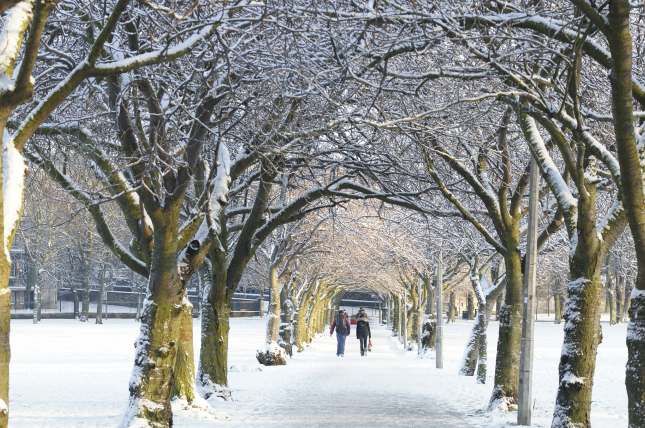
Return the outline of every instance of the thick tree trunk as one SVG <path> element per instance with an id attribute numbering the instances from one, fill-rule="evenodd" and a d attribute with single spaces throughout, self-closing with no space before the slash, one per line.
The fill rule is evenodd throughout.
<path id="1" fill-rule="evenodd" d="M 7 428 L 9 415 L 9 374 L 10 352 L 10 320 L 11 298 L 11 292 L 8 287 L 10 268 L 10 262 L 4 256 L 0 255 L 0 428 Z"/>
<path id="2" fill-rule="evenodd" d="M 466 345 L 462 362 L 459 372 L 460 375 L 465 376 L 474 376 L 476 370 L 479 353 L 479 337 L 480 329 L 478 323 L 475 323 L 472 329 Z"/>
<path id="3" fill-rule="evenodd" d="M 487 337 L 488 319 L 487 306 L 484 300 L 484 304 L 480 303 L 477 318 L 477 322 L 480 326 L 481 332 L 479 335 L 478 347 L 477 376 L 477 383 L 481 384 L 485 384 L 487 375 Z"/>
<path id="4" fill-rule="evenodd" d="M 304 351 L 304 347 L 307 342 L 307 323 L 306 321 L 308 317 L 310 301 L 309 296 L 311 291 L 307 291 L 303 297 L 302 295 L 301 301 L 298 306 L 296 327 L 295 338 L 296 343 L 297 351 L 300 352 Z"/>
<path id="5" fill-rule="evenodd" d="M 477 298 L 479 310 L 478 311 L 476 321 L 474 325 L 464 354 L 464 358 L 460 371 L 460 375 L 473 376 L 477 369 L 477 383 L 485 383 L 487 372 L 487 337 L 488 315 L 486 308 L 487 305 L 486 300 L 479 278 L 471 278 L 471 284 L 473 288 L 474 294 Z"/>
<path id="6" fill-rule="evenodd" d="M 200 363 L 198 374 L 198 382 L 202 395 L 207 399 L 214 395 L 227 400 L 230 396 L 228 389 L 228 347 L 230 324 L 230 296 L 224 282 L 218 280 L 214 267 L 214 278 L 211 291 L 207 300 L 202 306 Z"/>
<path id="7" fill-rule="evenodd" d="M 418 320 L 419 304 L 418 294 L 414 288 L 408 293 L 410 297 L 411 305 L 406 314 L 406 328 L 407 336 L 410 340 L 409 344 L 415 343 L 419 340 L 418 334 L 419 332 L 417 320 Z"/>
<path id="8" fill-rule="evenodd" d="M 578 241 L 574 254 L 570 262 L 570 282 L 567 287 L 567 301 L 565 311 L 564 342 L 559 367 L 559 385 L 551 428 L 590 427 L 590 407 L 597 348 L 600 341 L 600 305 L 602 290 L 600 275 L 601 253 L 601 243 L 598 239 L 595 226 L 596 211 L 595 206 L 595 190 L 592 184 L 587 186 L 586 195 L 581 195 L 579 202 L 577 237 Z"/>
<path id="9" fill-rule="evenodd" d="M 642 428 L 645 420 L 645 289 L 634 288 L 632 292 L 631 303 L 631 310 L 632 320 L 628 323 L 627 336 L 628 359 L 626 367 L 626 385 L 628 396 L 629 428 Z"/>
<path id="10" fill-rule="evenodd" d="M 628 399 L 629 428 L 643 427 L 645 419 L 645 195 L 643 184 L 645 178 L 634 131 L 632 81 L 633 76 L 632 61 L 633 50 L 630 29 L 630 5 L 628 0 L 614 0 L 609 2 L 609 30 L 607 34 L 613 65 L 610 77 L 612 93 L 612 111 L 618 159 L 621 172 L 621 191 L 622 201 L 633 239 L 637 261 L 637 278 L 631 301 L 631 317 L 628 327 L 626 340 L 628 351 L 628 359 L 626 367 L 626 383 Z"/>
<path id="11" fill-rule="evenodd" d="M 265 342 L 265 347 L 256 351 L 256 357 L 260 364 L 267 365 L 284 365 L 287 363 L 286 354 L 283 348 L 278 345 L 281 320 L 281 293 L 282 285 L 279 279 L 277 264 L 271 264 L 269 269 L 270 289 L 270 302 L 267 317 L 267 322 Z"/>
<path id="12" fill-rule="evenodd" d="M 505 301 L 498 314 L 499 326 L 494 384 L 489 407 L 494 408 L 508 409 L 516 407 L 517 402 L 519 375 L 519 362 L 521 331 L 522 307 L 522 280 L 521 257 L 518 249 L 519 243 L 519 231 L 515 231 L 512 238 L 507 239 L 506 246 L 509 250 L 505 257 L 506 278 L 505 293 Z"/>
<path id="13" fill-rule="evenodd" d="M 436 321 L 427 320 L 423 325 L 422 338 L 422 343 L 423 351 L 426 352 L 431 349 L 435 349 L 436 335 Z"/>
<path id="14" fill-rule="evenodd" d="M 270 286 L 271 292 L 269 308 L 267 316 L 266 344 L 270 344 L 278 340 L 280 321 L 281 306 L 280 303 L 281 285 L 278 276 L 277 266 L 273 265 L 270 268 Z"/>
<path id="15" fill-rule="evenodd" d="M 144 306 L 139 337 L 136 343 L 135 363 L 130 384 L 130 399 L 129 410 L 125 417 L 124 426 L 145 426 L 153 428 L 166 428 L 172 426 L 172 415 L 170 400 L 174 379 L 179 337 L 181 332 L 182 302 L 181 283 L 179 279 L 175 241 L 177 231 L 173 224 L 177 223 L 171 215 L 168 221 L 172 226 L 155 225 L 154 249 L 149 280 L 149 293 Z"/>
<path id="16" fill-rule="evenodd" d="M 193 336 L 193 320 L 192 316 L 193 306 L 185 295 L 181 303 L 180 323 L 180 330 L 177 345 L 177 355 L 175 363 L 175 370 L 172 394 L 172 397 L 182 400 L 190 404 L 195 400 L 195 372 L 194 359 Z"/>

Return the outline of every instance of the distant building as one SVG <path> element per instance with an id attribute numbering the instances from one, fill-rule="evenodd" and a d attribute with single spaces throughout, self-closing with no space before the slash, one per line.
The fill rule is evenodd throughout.
<path id="1" fill-rule="evenodd" d="M 34 290 L 29 288 L 28 281 L 29 259 L 24 249 L 17 241 L 11 251 L 11 258 L 12 262 L 9 280 L 9 287 L 11 291 L 11 308 L 17 310 L 27 310 L 33 308 L 34 296 Z M 42 309 L 52 309 L 57 307 L 58 301 L 58 294 L 56 284 L 47 285 L 43 283 L 41 277 L 41 287 L 40 292 Z"/>

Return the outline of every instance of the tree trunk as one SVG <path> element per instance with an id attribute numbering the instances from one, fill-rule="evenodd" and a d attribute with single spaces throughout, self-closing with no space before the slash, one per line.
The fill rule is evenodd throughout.
<path id="1" fill-rule="evenodd" d="M 394 336 L 399 336 L 400 316 L 400 299 L 397 297 L 392 297 L 392 331 Z"/>
<path id="2" fill-rule="evenodd" d="M 90 253 L 91 240 L 85 245 L 79 245 L 78 249 L 79 253 L 80 269 L 80 276 L 82 293 L 81 300 L 81 312 L 79 320 L 84 322 L 88 320 L 90 308 L 90 297 L 91 281 L 90 277 L 91 273 L 91 268 L 89 259 Z"/>
<path id="3" fill-rule="evenodd" d="M 279 279 L 277 264 L 272 263 L 269 269 L 270 289 L 270 302 L 267 317 L 267 322 L 265 342 L 265 348 L 256 350 L 256 357 L 260 364 L 267 365 L 285 365 L 287 362 L 285 350 L 278 345 L 281 320 L 281 297 L 282 285 Z"/>
<path id="4" fill-rule="evenodd" d="M 478 349 L 477 374 L 477 383 L 482 384 L 486 384 L 487 370 L 487 335 L 488 319 L 487 306 L 484 299 L 483 304 L 480 301 L 477 317 L 477 322 L 480 326 L 481 333 L 479 334 Z"/>
<path id="5" fill-rule="evenodd" d="M 82 298 L 81 313 L 79 320 L 83 321 L 87 321 L 89 315 L 90 305 L 90 291 L 89 286 L 86 287 L 84 286 Z"/>
<path id="6" fill-rule="evenodd" d="M 473 292 L 468 292 L 467 297 L 467 314 L 468 320 L 474 320 L 475 318 L 475 308 L 474 297 L 472 293 Z"/>
<path id="7" fill-rule="evenodd" d="M 310 300 L 311 289 L 308 289 L 301 298 L 298 306 L 296 327 L 295 336 L 297 351 L 300 352 L 304 351 L 304 347 L 307 342 L 307 316 L 309 312 Z"/>
<path id="8" fill-rule="evenodd" d="M 521 257 L 519 251 L 519 230 L 515 230 L 513 234 L 506 242 L 506 246 L 509 250 L 505 257 L 506 280 L 505 287 L 505 301 L 498 314 L 499 326 L 494 384 L 489 407 L 504 409 L 514 408 L 517 404 L 519 376 L 519 366 L 521 331 L 522 307 L 522 292 L 523 282 L 521 264 Z"/>
<path id="9" fill-rule="evenodd" d="M 435 349 L 436 335 L 436 321 L 426 320 L 423 326 L 422 335 L 422 343 L 423 351 L 426 352 L 431 349 Z"/>
<path id="10" fill-rule="evenodd" d="M 103 314 L 103 301 L 105 293 L 106 283 L 106 269 L 105 266 L 100 274 L 99 281 L 100 282 L 99 286 L 99 290 L 97 302 L 97 306 L 95 322 L 97 324 L 103 324 L 102 318 Z"/>
<path id="11" fill-rule="evenodd" d="M 183 400 L 190 404 L 195 400 L 195 374 L 194 359 L 193 336 L 193 320 L 192 316 L 193 306 L 185 295 L 181 303 L 180 324 L 179 337 L 177 343 L 177 355 L 175 363 L 175 372 L 172 393 L 172 397 Z"/>
<path id="12" fill-rule="evenodd" d="M 79 318 L 79 298 L 77 290 L 74 288 L 73 290 L 72 288 L 73 300 L 73 315 L 75 319 Z"/>
<path id="13" fill-rule="evenodd" d="M 600 307 L 598 303 L 602 295 L 602 286 L 600 278 L 600 267 L 602 255 L 601 243 L 598 238 L 595 225 L 596 212 L 595 205 L 595 189 L 593 184 L 586 184 L 587 192 L 579 198 L 578 225 L 577 236 L 578 240 L 573 257 L 570 261 L 570 282 L 567 287 L 567 301 L 565 311 L 564 341 L 559 367 L 559 385 L 551 428 L 590 427 L 590 407 L 597 348 L 600 341 Z"/>
<path id="14" fill-rule="evenodd" d="M 454 291 L 451 291 L 449 297 L 449 304 L 447 316 L 448 320 L 446 321 L 450 322 L 454 322 L 456 317 L 457 312 L 456 303 L 456 296 Z"/>
<path id="15" fill-rule="evenodd" d="M 502 309 L 505 298 L 505 293 L 502 292 L 497 298 L 495 304 L 496 321 L 499 321 L 500 319 Z"/>
<path id="16" fill-rule="evenodd" d="M 633 239 L 637 262 L 637 277 L 631 303 L 631 318 L 628 327 L 626 340 L 628 351 L 628 359 L 626 367 L 626 384 L 628 400 L 629 428 L 641 428 L 645 420 L 645 193 L 643 189 L 644 174 L 634 131 L 632 81 L 633 72 L 632 65 L 633 50 L 630 29 L 630 5 L 628 0 L 615 0 L 609 2 L 609 30 L 607 34 L 612 60 L 612 71 L 610 75 L 613 121 L 618 158 L 621 172 L 621 191 L 622 201 Z"/>
<path id="17" fill-rule="evenodd" d="M 26 274 L 25 307 L 28 309 L 33 309 L 33 305 L 34 303 L 31 298 L 31 294 L 35 291 L 35 287 L 39 280 L 39 270 L 40 268 L 38 262 L 35 257 L 29 257 L 28 260 L 29 265 L 27 267 Z"/>
<path id="18" fill-rule="evenodd" d="M 227 399 L 231 396 L 228 390 L 228 347 L 230 324 L 230 294 L 226 286 L 226 282 L 218 272 L 219 267 L 213 266 L 213 281 L 207 301 L 203 303 L 202 308 L 201 333 L 202 337 L 200 353 L 200 363 L 198 375 L 198 382 L 203 396 L 207 399 L 214 395 Z"/>
<path id="19" fill-rule="evenodd" d="M 610 321 L 610 325 L 615 325 L 617 322 L 616 298 L 613 282 L 614 281 L 608 280 L 606 288 L 606 298 L 609 314 Z"/>
<path id="20" fill-rule="evenodd" d="M 166 428 L 172 426 L 172 416 L 170 400 L 175 373 L 178 345 L 181 330 L 182 308 L 182 295 L 177 263 L 176 238 L 176 219 L 171 215 L 168 221 L 172 226 L 156 224 L 154 235 L 154 248 L 149 280 L 148 293 L 144 306 L 139 337 L 136 343 L 135 363 L 130 383 L 130 399 L 129 410 L 125 417 L 124 426 L 145 426 L 153 428 Z"/>
<path id="21" fill-rule="evenodd" d="M 616 305 L 616 320 L 618 324 L 624 322 L 624 311 L 625 313 L 624 304 L 624 281 L 622 277 L 618 276 L 616 279 L 615 297 Z"/>
<path id="22" fill-rule="evenodd" d="M 460 371 L 460 375 L 473 376 L 477 369 L 477 383 L 485 383 L 487 372 L 487 365 L 486 361 L 487 355 L 487 338 L 488 314 L 486 308 L 486 300 L 479 278 L 471 278 L 471 284 L 478 302 L 478 310 L 476 322 L 473 327 L 464 355 L 464 359 Z"/>
<path id="23" fill-rule="evenodd" d="M 563 303 L 564 305 L 563 299 L 564 301 L 562 294 L 558 290 L 558 292 L 554 297 L 554 323 L 556 324 L 560 324 L 562 319 Z"/>
<path id="24" fill-rule="evenodd" d="M 474 324 L 467 342 L 462 362 L 459 372 L 460 375 L 465 376 L 474 376 L 476 369 L 478 359 L 479 345 L 479 335 L 480 329 L 478 323 Z"/>
<path id="25" fill-rule="evenodd" d="M 10 261 L 5 257 L 0 254 L 0 428 L 7 428 L 9 415 L 9 380 L 10 346 L 11 292 L 8 287 L 10 268 Z"/>
<path id="26" fill-rule="evenodd" d="M 270 302 L 267 319 L 266 344 L 268 345 L 278 340 L 281 308 L 280 304 L 281 284 L 278 277 L 277 265 L 271 265 L 270 270 L 270 287 L 271 291 Z"/>
<path id="27" fill-rule="evenodd" d="M 407 303 L 405 298 L 400 298 L 400 303 L 399 307 L 400 311 L 399 336 L 402 343 L 407 344 L 407 336 L 406 323 Z"/>
<path id="28" fill-rule="evenodd" d="M 136 314 L 136 318 L 139 319 L 141 318 L 142 310 L 142 296 L 142 292 L 139 288 L 137 291 L 137 303 Z"/>
<path id="29" fill-rule="evenodd" d="M 427 289 L 426 310 L 426 314 L 431 318 L 434 316 L 435 312 L 435 307 L 434 300 L 435 302 L 434 288 L 431 283 L 431 282 L 428 283 Z"/>
<path id="30" fill-rule="evenodd" d="M 36 324 L 41 321 L 41 316 L 42 300 L 40 284 L 36 283 L 33 290 L 34 294 L 34 301 L 32 317 L 33 323 Z"/>
<path id="31" fill-rule="evenodd" d="M 623 307 L 625 308 L 625 312 L 627 316 L 627 320 L 628 322 L 632 320 L 633 319 L 631 311 L 632 307 L 631 306 L 631 299 L 633 290 L 633 286 L 632 286 L 626 282 L 625 284 L 624 299 Z"/>
<path id="32" fill-rule="evenodd" d="M 419 300 L 417 291 L 414 287 L 409 293 L 411 304 L 409 309 L 406 314 L 406 329 L 407 335 L 411 343 L 417 343 L 419 338 L 418 335 L 419 330 L 417 320 L 418 320 L 419 304 Z"/>
<path id="33" fill-rule="evenodd" d="M 627 334 L 628 359 L 626 367 L 626 385 L 628 396 L 629 428 L 642 428 L 645 417 L 645 289 L 634 288 L 632 292 L 630 311 L 632 318 L 628 325 Z M 641 277 L 639 281 L 643 282 L 645 278 Z"/>

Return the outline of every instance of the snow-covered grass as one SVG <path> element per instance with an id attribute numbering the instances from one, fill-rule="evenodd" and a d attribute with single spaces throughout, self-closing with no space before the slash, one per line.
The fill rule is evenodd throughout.
<path id="1" fill-rule="evenodd" d="M 471 322 L 459 321 L 444 326 L 444 369 L 442 374 L 436 377 L 441 386 L 442 395 L 462 404 L 462 409 L 470 415 L 469 421 L 478 426 L 495 428 L 499 427 L 516 426 L 517 413 L 492 413 L 484 412 L 490 396 L 492 380 L 494 374 L 498 329 L 498 322 L 490 322 L 488 332 L 488 369 L 487 384 L 477 385 L 474 377 L 454 377 L 460 366 L 460 358 L 471 328 Z M 624 384 L 627 353 L 625 344 L 626 324 L 611 326 L 607 323 L 602 323 L 603 333 L 603 341 L 600 345 L 593 388 L 592 425 L 596 427 L 627 426 L 627 397 Z M 534 381 L 533 394 L 534 398 L 533 427 L 550 427 L 558 383 L 558 365 L 561 352 L 563 336 L 562 328 L 564 324 L 557 325 L 550 322 L 536 322 L 535 327 Z M 434 361 L 428 371 L 433 371 Z"/>
<path id="2" fill-rule="evenodd" d="M 471 329 L 471 322 L 461 321 L 445 325 L 444 370 L 436 370 L 433 358 L 419 359 L 414 352 L 403 353 L 395 339 L 384 329 L 374 328 L 374 351 L 364 358 L 359 356 L 357 339 L 348 337 L 345 359 L 335 358 L 335 339 L 324 335 L 303 353 L 296 354 L 287 366 L 263 367 L 256 362 L 255 351 L 264 342 L 265 324 L 262 319 L 232 319 L 230 346 L 230 384 L 234 400 L 226 402 L 216 400 L 216 411 L 228 414 L 228 419 L 204 417 L 204 412 L 179 411 L 176 416 L 175 427 L 234 427 L 279 426 L 284 417 L 289 422 L 282 427 L 350 425 L 362 427 L 422 426 L 461 427 L 501 427 L 514 425 L 516 414 L 491 414 L 484 412 L 491 390 L 498 324 L 491 321 L 489 328 L 489 372 L 487 385 L 477 385 L 474 377 L 462 377 L 457 375 L 464 347 Z M 12 325 L 11 425 L 15 428 L 30 427 L 117 427 L 127 404 L 127 389 L 134 356 L 134 344 L 139 326 L 134 320 L 106 320 L 104 325 L 67 320 L 46 320 L 35 326 L 29 320 L 13 320 Z M 626 360 L 625 325 L 610 326 L 603 322 L 603 342 L 600 346 L 594 388 L 592 422 L 595 427 L 626 426 L 626 395 L 624 387 L 624 368 Z M 534 427 L 549 427 L 558 380 L 557 367 L 562 344 L 562 326 L 540 321 L 536 325 Z M 200 326 L 195 319 L 196 332 Z"/>

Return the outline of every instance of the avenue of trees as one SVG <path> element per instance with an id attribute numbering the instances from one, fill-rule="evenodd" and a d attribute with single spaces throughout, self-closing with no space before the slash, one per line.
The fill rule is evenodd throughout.
<path id="1" fill-rule="evenodd" d="M 611 323 L 627 322 L 625 375 L 630 428 L 645 427 L 645 102 L 644 3 L 625 0 L 514 1 L 308 0 L 257 1 L 71 0 L 0 0 L 0 134 L 2 138 L 2 252 L 0 256 L 0 428 L 9 427 L 10 311 L 11 248 L 17 235 L 27 250 L 34 288 L 43 275 L 60 276 L 65 259 L 75 266 L 79 286 L 89 297 L 90 282 L 103 282 L 116 265 L 146 285 L 138 336 L 123 426 L 171 427 L 173 398 L 199 409 L 230 397 L 227 362 L 232 295 L 241 285 L 261 283 L 271 291 L 265 343 L 258 344 L 257 359 L 266 364 L 287 364 L 290 351 L 302 351 L 326 325 L 343 291 L 371 290 L 388 306 L 388 322 L 411 349 L 432 347 L 432 320 L 456 318 L 458 302 L 465 301 L 467 316 L 475 320 L 460 373 L 485 384 L 487 370 L 493 371 L 489 408 L 507 411 L 517 408 L 530 163 L 535 162 L 540 172 L 538 238 L 541 301 L 553 307 L 555 322 L 563 321 L 564 336 L 552 427 L 589 427 L 597 348 L 602 338 L 600 318 L 606 304 Z M 204 284 L 200 306 L 200 349 L 193 349 L 193 307 L 186 293 L 191 280 Z M 486 362 L 488 319 L 500 321 L 494 368 Z M 445 307 L 434 304 L 439 292 Z"/>

